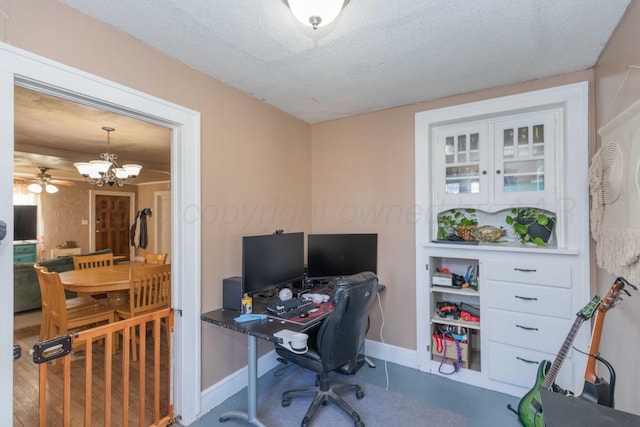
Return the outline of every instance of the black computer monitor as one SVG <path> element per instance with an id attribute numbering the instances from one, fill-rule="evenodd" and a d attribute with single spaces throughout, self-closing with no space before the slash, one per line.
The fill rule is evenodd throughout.
<path id="1" fill-rule="evenodd" d="M 287 233 L 242 237 L 242 274 L 243 292 L 252 295 L 258 293 L 290 283 L 302 280 L 304 276 L 304 233 Z"/>
<path id="2" fill-rule="evenodd" d="M 342 277 L 366 271 L 377 273 L 377 234 L 309 234 L 308 239 L 307 278 L 312 280 Z"/>

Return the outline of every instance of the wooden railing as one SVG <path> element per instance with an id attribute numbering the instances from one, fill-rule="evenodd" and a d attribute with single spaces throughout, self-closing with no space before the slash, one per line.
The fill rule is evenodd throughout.
<path id="1" fill-rule="evenodd" d="M 173 329 L 174 316 L 172 309 L 164 309 L 125 320 L 89 329 L 34 345 L 34 361 L 39 364 L 39 427 L 61 425 L 65 427 L 73 425 L 96 426 L 165 426 L 173 422 L 173 406 L 171 401 L 171 333 Z M 138 328 L 139 357 L 135 363 L 131 361 L 130 335 L 133 328 Z M 62 392 L 60 397 L 52 385 L 48 387 L 47 380 L 52 375 L 62 375 Z M 58 359 L 62 359 L 62 372 L 55 374 L 47 365 Z M 119 347 L 120 334 L 122 338 L 121 348 L 114 354 L 114 346 Z M 147 339 L 147 328 L 151 329 L 151 338 Z M 162 325 L 167 328 L 166 335 L 161 332 Z M 84 358 L 79 357 L 79 349 L 84 352 Z M 53 414 L 48 421 L 48 408 Z"/>

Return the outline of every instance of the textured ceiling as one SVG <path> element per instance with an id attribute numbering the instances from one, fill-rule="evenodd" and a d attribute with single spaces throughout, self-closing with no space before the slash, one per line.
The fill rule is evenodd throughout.
<path id="1" fill-rule="evenodd" d="M 110 152 L 117 154 L 119 164 L 134 163 L 141 164 L 144 168 L 135 183 L 166 181 L 170 179 L 170 158 L 171 130 L 167 128 L 91 107 L 20 87 L 15 87 L 14 104 L 14 174 L 16 178 L 30 179 L 39 173 L 38 167 L 46 167 L 52 169 L 47 172 L 55 180 L 66 180 L 77 181 L 82 179 L 73 166 L 73 162 L 85 162 L 90 160 L 99 159 L 99 154 L 106 151 L 107 134 L 101 127 L 111 127 L 116 130 L 110 134 Z"/>
<path id="2" fill-rule="evenodd" d="M 258 98 L 309 123 L 315 123 L 342 117 L 586 69 L 594 65 L 600 53 L 628 6 L 629 0 L 404 0 L 351 0 L 335 22 L 316 31 L 297 22 L 282 0 L 121 0 L 115 1 L 61 0 L 61 2 L 133 36 L 190 66 Z"/>
<path id="3" fill-rule="evenodd" d="M 313 123 L 586 69 L 592 67 L 631 1 L 620 0 L 351 0 L 335 22 L 315 31 L 297 22 L 282 0 L 59 0 L 138 39 L 186 64 L 309 123 Z M 38 166 L 50 167 L 53 178 L 79 179 L 71 163 L 96 158 L 107 143 L 102 125 L 117 128 L 112 135 L 112 148 L 122 162 L 143 164 L 144 170 L 137 182 L 166 180 L 170 172 L 170 131 L 164 128 L 26 90 L 16 88 L 15 171 L 17 176 L 32 177 Z M 145 153 L 144 159 L 136 158 L 138 153 Z"/>

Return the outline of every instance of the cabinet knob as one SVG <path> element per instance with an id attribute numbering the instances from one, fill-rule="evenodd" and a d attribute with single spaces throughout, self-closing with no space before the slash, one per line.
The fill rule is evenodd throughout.
<path id="1" fill-rule="evenodd" d="M 487 173 L 486 169 L 485 171 L 484 169 L 482 172 L 483 175 L 486 175 Z"/>
<path id="2" fill-rule="evenodd" d="M 501 174 L 501 170 L 496 170 L 496 174 L 499 174 L 497 175 Z"/>

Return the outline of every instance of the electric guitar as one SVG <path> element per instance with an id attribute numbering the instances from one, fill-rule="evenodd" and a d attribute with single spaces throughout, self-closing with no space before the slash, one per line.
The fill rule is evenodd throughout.
<path id="1" fill-rule="evenodd" d="M 615 406 L 613 401 L 615 382 L 615 373 L 612 366 L 605 360 L 599 356 L 599 348 L 601 335 L 606 312 L 612 308 L 621 300 L 620 296 L 623 291 L 628 297 L 632 295 L 625 289 L 625 284 L 637 291 L 637 288 L 622 277 L 618 277 L 615 281 L 608 293 L 603 299 L 599 307 L 595 318 L 590 347 L 590 352 L 585 371 L 583 388 L 581 394 L 577 397 L 591 402 L 610 407 Z M 596 373 L 596 361 L 599 360 L 609 369 L 610 375 L 610 382 L 608 383 L 603 379 L 598 377 Z"/>
<path id="2" fill-rule="evenodd" d="M 535 383 L 532 389 L 522 397 L 517 411 L 520 422 L 526 427 L 545 427 L 540 394 L 540 388 L 560 392 L 561 390 L 554 383 L 556 377 L 582 323 L 589 319 L 593 316 L 601 302 L 600 296 L 595 296 L 583 309 L 579 311 L 571 329 L 553 363 L 546 360 L 541 361 L 538 369 Z"/>

